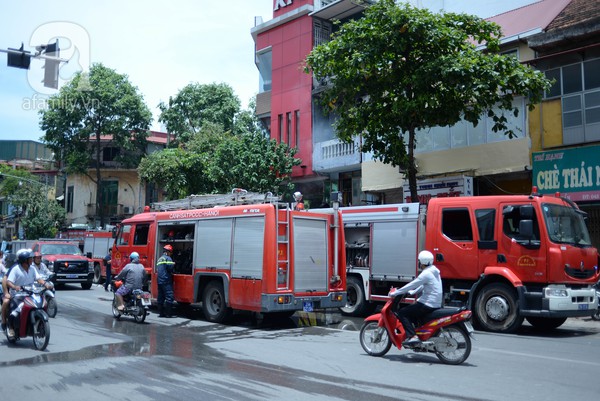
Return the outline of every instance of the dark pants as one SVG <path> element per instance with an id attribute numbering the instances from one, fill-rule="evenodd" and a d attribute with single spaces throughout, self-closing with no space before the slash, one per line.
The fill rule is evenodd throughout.
<path id="1" fill-rule="evenodd" d="M 165 303 L 169 306 L 173 304 L 174 300 L 173 283 L 168 283 L 166 284 L 158 284 L 158 289 L 157 304 L 160 309 Z"/>
<path id="2" fill-rule="evenodd" d="M 396 311 L 396 315 L 403 326 L 405 330 L 407 339 L 412 337 L 416 335 L 413 323 L 419 318 L 428 314 L 437 309 L 438 308 L 432 308 L 416 301 L 415 303 L 404 307 Z"/>
<path id="3" fill-rule="evenodd" d="M 108 287 L 111 281 L 111 266 L 110 264 L 106 264 L 105 269 L 106 278 L 105 280 L 104 287 L 107 291 L 108 289 Z"/>

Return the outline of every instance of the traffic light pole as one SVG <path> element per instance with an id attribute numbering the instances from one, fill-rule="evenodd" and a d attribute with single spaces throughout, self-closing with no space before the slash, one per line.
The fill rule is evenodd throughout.
<path id="1" fill-rule="evenodd" d="M 58 89 L 58 80 L 60 64 L 62 62 L 68 63 L 68 59 L 62 59 L 58 56 L 60 52 L 58 44 L 58 39 L 56 42 L 45 45 L 36 46 L 36 53 L 32 54 L 32 53 L 23 49 L 24 48 L 23 43 L 19 49 L 14 49 L 10 48 L 6 49 L 0 49 L 0 53 L 7 53 L 7 66 L 24 69 L 29 69 L 31 57 L 32 58 L 45 60 L 43 85 L 50 88 Z M 49 55 L 45 53 L 56 54 L 54 55 Z"/>

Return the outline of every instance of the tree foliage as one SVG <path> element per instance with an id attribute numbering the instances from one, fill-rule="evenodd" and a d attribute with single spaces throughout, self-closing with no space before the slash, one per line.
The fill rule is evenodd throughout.
<path id="1" fill-rule="evenodd" d="M 100 64 L 94 64 L 88 73 L 79 73 L 55 95 L 49 99 L 47 109 L 40 111 L 40 127 L 45 132 L 43 140 L 49 148 L 53 150 L 58 160 L 63 162 L 67 172 L 87 175 L 97 186 L 97 197 L 96 201 L 102 225 L 104 225 L 101 184 L 102 180 L 101 171 L 102 147 L 112 147 L 120 149 L 114 160 L 127 167 L 136 167 L 145 150 L 149 127 L 152 120 L 152 115 L 137 88 L 129 82 L 128 77 Z M 88 172 L 94 166 L 94 175 Z"/>
<path id="2" fill-rule="evenodd" d="M 498 25 L 470 15 L 449 13 L 437 14 L 405 4 L 399 6 L 392 0 L 381 0 L 366 9 L 362 18 L 341 25 L 330 41 L 315 48 L 307 58 L 305 71 L 313 73 L 315 78 L 329 82 L 320 99 L 326 111 L 335 113 L 338 117 L 335 128 L 340 139 L 351 143 L 353 136 L 363 135 L 362 152 L 372 152 L 375 158 L 407 170 L 412 199 L 417 199 L 414 153 L 416 131 L 430 127 L 453 125 L 463 119 L 476 125 L 484 114 L 494 121 L 493 131 L 502 131 L 511 138 L 514 134 L 508 127 L 505 113 L 518 114 L 512 103 L 513 96 L 528 96 L 530 105 L 539 102 L 544 89 L 550 84 L 541 73 L 519 63 L 516 58 L 498 54 L 501 30 Z M 486 51 L 476 50 L 476 44 L 486 43 Z"/>
<path id="3" fill-rule="evenodd" d="M 224 131 L 233 133 L 235 125 L 235 117 L 240 112 L 241 104 L 239 99 L 229 85 L 224 83 L 201 84 L 197 83 L 190 83 L 182 89 L 173 97 L 169 98 L 168 104 L 162 102 L 158 105 L 161 112 L 159 120 L 165 124 L 168 132 L 175 135 L 176 143 L 184 143 L 190 140 L 194 135 L 199 134 L 204 124 L 208 122 L 221 125 Z"/>
<path id="4" fill-rule="evenodd" d="M 159 120 L 165 123 L 169 132 L 176 135 L 175 147 L 151 154 L 143 159 L 138 170 L 142 178 L 161 187 L 169 199 L 178 199 L 193 194 L 227 193 L 236 187 L 258 192 L 278 192 L 291 190 L 289 180 L 291 174 L 292 166 L 300 164 L 300 160 L 293 157 L 297 151 L 285 144 L 278 144 L 264 136 L 254 112 L 255 104 L 252 100 L 247 110 L 241 110 L 240 102 L 230 86 L 224 83 L 202 84 L 193 83 L 188 85 L 177 94 L 169 99 L 169 104 L 160 103 L 161 115 Z"/>
<path id="5" fill-rule="evenodd" d="M 149 182 L 155 183 L 163 189 L 168 199 L 178 199 L 193 194 L 226 193 L 237 187 L 258 192 L 270 192 L 278 193 L 291 190 L 289 182 L 292 166 L 300 164 L 300 160 L 293 157 L 297 151 L 285 144 L 279 144 L 257 132 L 235 135 L 221 131 L 219 125 L 208 124 L 187 142 L 185 147 L 172 148 L 150 154 L 142 160 L 138 170 L 142 178 Z"/>
<path id="6" fill-rule="evenodd" d="M 14 207 L 15 212 L 20 220 L 27 239 L 36 239 L 46 237 L 54 237 L 60 227 L 64 224 L 65 218 L 65 211 L 57 202 L 48 199 L 48 187 L 38 181 L 37 177 L 26 171 L 22 170 L 13 170 L 0 165 L 0 173 L 3 179 L 0 183 L 0 195 L 6 198 L 7 202 Z"/>

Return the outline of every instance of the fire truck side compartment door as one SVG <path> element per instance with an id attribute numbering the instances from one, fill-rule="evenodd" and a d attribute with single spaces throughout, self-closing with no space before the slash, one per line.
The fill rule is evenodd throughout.
<path id="1" fill-rule="evenodd" d="M 195 237 L 196 239 L 196 250 L 194 260 L 194 266 L 203 269 L 209 268 L 224 269 L 230 269 L 231 265 L 231 245 L 233 229 L 233 218 L 221 218 L 217 219 L 198 220 L 197 224 Z"/>
<path id="2" fill-rule="evenodd" d="M 255 217 L 239 217 L 234 220 L 234 235 L 233 258 L 231 266 L 231 274 L 232 278 L 251 278 L 259 280 L 262 279 L 263 267 L 264 241 L 264 236 L 265 220 L 264 216 L 259 216 Z"/>
<path id="3" fill-rule="evenodd" d="M 294 250 L 294 287 L 297 292 L 312 291 L 326 291 L 328 287 L 328 266 L 329 266 L 327 249 L 328 245 L 327 231 L 328 229 L 326 220 L 316 219 L 310 219 L 294 216 L 293 220 Z"/>
<path id="4" fill-rule="evenodd" d="M 410 279 L 416 275 L 417 229 L 417 220 L 407 220 L 396 222 L 377 222 L 373 223 L 372 237 L 372 250 L 371 271 L 373 278 L 383 277 L 384 276 L 398 278 Z"/>

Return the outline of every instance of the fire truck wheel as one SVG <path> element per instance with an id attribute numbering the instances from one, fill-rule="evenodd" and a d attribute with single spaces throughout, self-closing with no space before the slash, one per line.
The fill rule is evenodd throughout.
<path id="1" fill-rule="evenodd" d="M 205 317 L 209 322 L 223 323 L 230 317 L 232 310 L 227 306 L 222 282 L 212 281 L 206 287 L 204 291 L 202 307 Z"/>
<path id="2" fill-rule="evenodd" d="M 503 283 L 493 283 L 484 287 L 477 296 L 475 304 L 475 317 L 478 324 L 483 330 L 502 333 L 513 333 L 520 327 L 524 319 L 519 313 L 517 296 L 515 290 L 508 285 Z"/>
<path id="3" fill-rule="evenodd" d="M 94 273 L 93 284 L 101 284 L 102 280 L 101 273 L 100 265 L 97 263 L 95 263 L 94 266 Z"/>
<path id="4" fill-rule="evenodd" d="M 82 289 L 87 290 L 91 289 L 92 285 L 92 283 L 88 282 L 84 282 L 86 283 L 81 283 L 81 285 Z"/>
<path id="5" fill-rule="evenodd" d="M 566 317 L 562 318 L 548 318 L 532 316 L 525 318 L 531 325 L 537 329 L 544 330 L 551 330 L 557 328 L 563 324 L 567 319 Z"/>
<path id="6" fill-rule="evenodd" d="M 342 314 L 350 316 L 364 316 L 368 311 L 369 307 L 369 303 L 366 301 L 364 291 L 361 280 L 354 276 L 349 276 L 347 279 L 347 302 L 345 306 L 340 308 Z"/>

